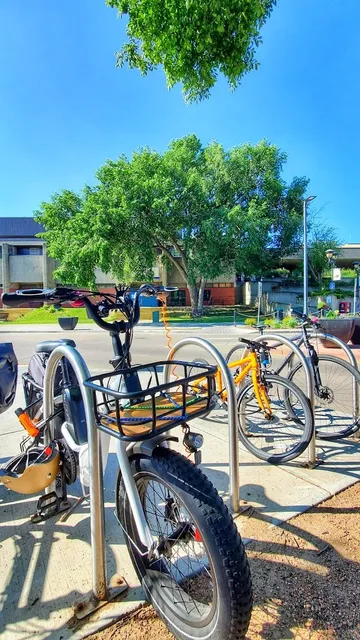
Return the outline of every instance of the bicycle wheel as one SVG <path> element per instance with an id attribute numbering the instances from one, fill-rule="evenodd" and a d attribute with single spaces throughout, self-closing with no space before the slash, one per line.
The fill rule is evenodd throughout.
<path id="1" fill-rule="evenodd" d="M 239 438 L 246 448 L 257 457 L 274 464 L 280 464 L 292 460 L 301 454 L 307 447 L 311 439 L 313 431 L 313 419 L 312 412 L 309 402 L 303 392 L 290 381 L 277 375 L 265 374 L 263 378 L 264 387 L 271 409 L 271 415 L 267 416 L 260 407 L 255 396 L 253 384 L 247 384 L 238 394 Z M 288 405 L 289 398 L 291 402 L 290 411 Z"/>
<path id="2" fill-rule="evenodd" d="M 333 439 L 344 438 L 356 432 L 360 428 L 359 415 L 355 415 L 354 406 L 354 384 L 360 384 L 360 374 L 353 366 L 337 357 L 325 355 L 320 355 L 318 365 L 321 382 L 321 387 L 314 393 L 314 413 L 316 436 L 322 439 Z M 306 389 L 306 382 L 302 364 L 298 363 L 289 373 L 289 379 L 302 389 Z"/>
<path id="3" fill-rule="evenodd" d="M 157 448 L 150 458 L 137 458 L 132 461 L 133 473 L 146 518 L 154 539 L 160 544 L 162 550 L 158 559 L 149 562 L 139 538 L 124 485 L 119 474 L 116 494 L 118 518 L 127 533 L 126 540 L 131 559 L 139 577 L 153 605 L 171 632 L 180 640 L 190 639 L 237 640 L 244 638 L 250 621 L 252 602 L 252 587 L 249 567 L 243 544 L 232 518 L 218 493 L 203 473 L 180 454 L 165 448 Z"/>

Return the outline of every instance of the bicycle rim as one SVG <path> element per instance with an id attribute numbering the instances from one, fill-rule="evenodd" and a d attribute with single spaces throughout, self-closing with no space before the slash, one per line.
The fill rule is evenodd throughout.
<path id="1" fill-rule="evenodd" d="M 264 375 L 264 386 L 271 410 L 271 415 L 267 416 L 260 407 L 255 396 L 253 385 L 249 384 L 238 395 L 239 437 L 246 448 L 258 457 L 269 462 L 277 464 L 288 461 L 297 457 L 305 450 L 309 443 L 312 435 L 313 423 L 310 406 L 304 394 L 293 384 L 286 379 L 276 375 Z M 291 410 L 289 410 L 289 400 L 291 404 Z"/>
<path id="2" fill-rule="evenodd" d="M 320 388 L 314 390 L 314 414 L 316 434 L 318 438 L 325 439 L 344 438 L 356 432 L 359 428 L 359 417 L 354 408 L 355 395 L 354 384 L 360 384 L 360 375 L 350 364 L 336 357 L 323 355 L 319 357 L 318 364 L 321 382 Z M 290 372 L 289 377 L 300 389 L 305 389 L 305 378 L 303 367 L 299 364 Z"/>

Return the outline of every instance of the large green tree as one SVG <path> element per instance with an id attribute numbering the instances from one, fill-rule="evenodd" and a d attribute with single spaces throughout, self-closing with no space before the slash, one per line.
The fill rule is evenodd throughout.
<path id="1" fill-rule="evenodd" d="M 144 75 L 161 64 L 164 68 L 168 86 L 172 87 L 179 82 L 183 83 L 183 90 L 187 100 L 194 101 L 207 97 L 216 80 L 218 73 L 223 73 L 232 89 L 236 87 L 244 74 L 259 66 L 255 58 L 256 47 L 261 43 L 260 31 L 277 0 L 106 0 L 108 5 L 117 9 L 120 15 L 128 18 L 126 30 L 128 39 L 116 57 L 118 66 L 128 64 L 130 68 L 138 68 Z"/>
<path id="2" fill-rule="evenodd" d="M 261 274 L 262 270 L 277 266 L 280 256 L 298 249 L 303 199 L 308 180 L 296 178 L 288 186 L 280 176 L 287 156 L 275 146 L 263 141 L 255 145 L 245 144 L 227 151 L 215 141 L 204 148 L 194 134 L 172 142 L 163 154 L 146 148 L 134 153 L 130 160 L 123 156 L 115 161 L 107 161 L 97 172 L 97 185 L 86 187 L 81 195 L 66 191 L 54 195 L 49 203 L 43 203 L 35 218 L 44 225 L 49 254 L 62 263 L 56 274 L 61 281 L 85 285 L 94 284 L 94 267 L 112 274 L 120 281 L 128 282 L 151 278 L 153 266 L 159 254 L 179 272 L 189 290 L 193 313 L 201 312 L 205 282 L 227 273 Z"/>

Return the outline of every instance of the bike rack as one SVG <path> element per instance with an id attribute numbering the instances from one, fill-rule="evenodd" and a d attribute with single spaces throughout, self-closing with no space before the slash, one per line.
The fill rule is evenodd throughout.
<path id="1" fill-rule="evenodd" d="M 218 350 L 208 341 L 202 338 L 190 337 L 181 340 L 174 345 L 167 356 L 167 360 L 171 361 L 180 348 L 191 345 L 200 346 L 212 356 L 215 360 L 217 365 L 220 369 L 222 374 L 228 396 L 228 422 L 229 444 L 229 484 L 230 504 L 232 512 L 236 514 L 239 513 L 240 506 L 239 499 L 239 455 L 237 425 L 236 402 L 236 393 L 233 378 L 224 358 Z M 164 382 L 169 382 L 170 372 L 170 367 L 164 367 Z"/>
<path id="2" fill-rule="evenodd" d="M 94 423 L 94 416 L 91 390 L 83 385 L 84 380 L 90 377 L 90 373 L 84 360 L 78 351 L 73 347 L 65 345 L 60 345 L 51 353 L 47 362 L 44 379 L 44 420 L 48 419 L 53 411 L 54 385 L 56 371 L 60 361 L 64 356 L 69 361 L 74 371 L 79 384 L 84 405 L 88 435 L 88 444 L 90 472 L 90 527 L 92 562 L 92 592 L 89 598 L 75 605 L 75 613 L 80 619 L 124 591 L 128 587 L 122 578 L 115 576 L 111 579 L 111 584 L 123 585 L 118 587 L 108 586 L 106 568 L 103 475 L 99 435 Z M 50 440 L 52 433 L 52 420 L 50 426 Z"/>
<path id="3" fill-rule="evenodd" d="M 297 345 L 290 339 L 282 335 L 274 333 L 266 333 L 266 334 L 254 337 L 253 340 L 258 342 L 267 339 L 276 341 L 279 345 L 284 344 L 299 358 L 304 368 L 306 380 L 307 394 L 313 413 L 314 407 L 314 387 L 313 380 L 308 361 L 305 355 Z M 306 466 L 313 468 L 317 465 L 316 448 L 316 443 L 315 424 L 313 430 L 313 434 L 308 446 L 308 461 Z M 248 352 L 248 347 L 245 347 L 244 352 Z"/>

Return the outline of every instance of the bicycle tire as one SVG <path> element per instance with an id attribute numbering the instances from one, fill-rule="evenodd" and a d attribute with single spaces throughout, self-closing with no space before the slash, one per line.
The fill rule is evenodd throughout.
<path id="1" fill-rule="evenodd" d="M 315 391 L 314 398 L 314 412 L 316 436 L 321 439 L 328 440 L 346 438 L 358 431 L 360 427 L 360 417 L 352 415 L 351 408 L 353 405 L 353 393 L 352 384 L 354 379 L 360 386 L 360 373 L 349 363 L 339 358 L 329 355 L 319 355 L 319 359 L 320 374 L 323 386 L 319 393 L 325 392 L 323 399 Z M 302 389 L 305 384 L 305 377 L 300 378 L 298 374 L 301 370 L 303 364 L 299 363 L 289 372 L 288 378 L 296 384 Z M 348 379 L 347 392 L 344 388 L 345 384 L 343 379 L 345 370 L 349 373 Z M 337 420 L 335 416 L 336 404 L 341 410 L 341 415 Z M 324 366 L 326 362 L 331 364 L 331 368 L 327 367 L 328 371 L 326 371 Z M 344 396 L 342 401 L 338 398 L 344 389 Z M 339 429 L 340 423 L 344 427 Z M 345 412 L 349 411 L 349 417 Z M 334 424 L 333 429 L 330 424 Z"/>
<path id="2" fill-rule="evenodd" d="M 206 360 L 202 358 L 198 358 L 191 361 L 192 367 L 189 367 L 188 372 L 188 376 L 194 375 L 194 374 L 198 373 L 198 367 L 195 365 L 204 365 L 209 366 L 210 363 Z M 202 419 L 206 419 L 212 411 L 214 409 L 211 409 L 200 416 Z"/>
<path id="3" fill-rule="evenodd" d="M 194 525 L 208 556 L 209 564 L 208 572 L 213 578 L 213 596 L 209 611 L 203 619 L 196 620 L 196 614 L 185 610 L 190 601 L 184 601 L 185 588 L 191 591 L 191 581 L 199 575 L 189 563 L 190 578 L 182 576 L 176 582 L 171 568 L 166 570 L 168 560 L 163 556 L 155 562 L 149 563 L 147 556 L 141 555 L 144 549 L 139 539 L 123 481 L 119 472 L 116 493 L 116 504 L 118 519 L 125 530 L 127 547 L 138 576 L 154 607 L 169 629 L 178 640 L 239 640 L 245 637 L 250 621 L 252 605 L 252 586 L 249 566 L 242 541 L 231 516 L 221 497 L 202 471 L 181 455 L 171 450 L 159 447 L 153 453 L 151 457 L 136 457 L 131 462 L 135 480 L 146 517 L 153 534 L 151 522 L 151 512 L 146 509 L 147 504 L 154 507 L 146 493 L 151 491 L 151 482 L 164 487 L 169 492 L 166 500 L 178 517 L 170 516 L 164 505 L 165 513 L 173 526 L 180 522 L 183 507 L 189 513 L 191 526 Z M 175 538 L 174 531 L 168 530 L 166 541 L 177 539 L 170 553 L 178 563 L 175 571 L 181 575 L 179 558 L 172 553 L 180 538 Z M 205 599 L 206 589 L 193 585 L 196 597 Z M 164 504 L 164 496 L 157 492 L 159 504 Z M 176 592 L 175 602 L 171 602 L 172 592 Z M 194 542 L 186 542 L 185 550 Z M 174 504 L 179 505 L 179 511 L 175 510 Z"/>
<path id="4" fill-rule="evenodd" d="M 237 395 L 239 438 L 247 450 L 254 454 L 255 456 L 272 464 L 282 464 L 298 457 L 308 446 L 313 433 L 314 425 L 312 410 L 309 402 L 304 393 L 289 380 L 274 374 L 264 374 L 263 381 L 267 388 L 268 399 L 270 400 L 269 390 L 276 384 L 284 389 L 284 396 L 283 400 L 278 395 L 276 401 L 270 403 L 273 419 L 267 420 L 256 400 L 252 381 L 239 391 Z M 285 429 L 278 426 L 276 433 L 275 426 L 280 424 L 280 418 L 274 414 L 276 410 L 285 414 L 284 421 L 287 429 L 291 429 L 285 441 L 285 451 L 277 453 L 271 449 L 277 450 L 282 447 L 281 438 L 286 436 Z M 300 417 L 293 410 L 288 411 L 286 394 L 290 393 L 296 397 L 299 404 L 298 410 Z M 260 420 L 263 414 L 263 432 L 257 423 L 250 424 L 251 417 L 255 421 L 258 415 Z M 252 442 L 256 440 L 259 444 L 262 438 L 266 446 L 263 450 Z M 290 447 L 290 438 L 294 433 L 299 437 Z M 273 448 L 269 447 L 273 442 Z M 290 418 L 293 424 L 290 425 Z"/>

